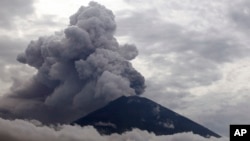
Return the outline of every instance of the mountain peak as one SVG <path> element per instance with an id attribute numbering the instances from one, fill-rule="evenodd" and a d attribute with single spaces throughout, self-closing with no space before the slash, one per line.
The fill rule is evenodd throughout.
<path id="1" fill-rule="evenodd" d="M 73 122 L 73 124 L 78 124 L 82 126 L 91 125 L 95 127 L 102 134 L 121 133 L 132 130 L 133 128 L 137 128 L 143 130 L 147 130 L 148 132 L 152 132 L 158 135 L 168 135 L 177 133 L 188 132 L 193 132 L 194 134 L 198 134 L 204 137 L 208 137 L 212 136 L 216 137 L 220 137 L 219 135 L 185 117 L 178 114 L 146 98 L 141 97 L 137 96 L 133 96 L 125 97 L 127 96 L 122 96 L 111 102 L 109 104 L 102 108 L 93 112 L 88 115 Z"/>

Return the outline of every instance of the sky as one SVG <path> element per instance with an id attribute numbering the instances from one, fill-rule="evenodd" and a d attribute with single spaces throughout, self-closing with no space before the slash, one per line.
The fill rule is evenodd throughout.
<path id="1" fill-rule="evenodd" d="M 151 1 L 145 0 L 116 0 L 115 2 L 110 0 L 101 0 L 96 1 L 112 11 L 115 16 L 116 26 L 115 37 L 120 44 L 128 43 L 133 44 L 137 47 L 139 54 L 132 62 L 134 68 L 144 76 L 146 87 L 145 91 L 142 95 L 195 121 L 224 136 L 228 136 L 229 124 L 246 124 L 250 122 L 250 114 L 248 114 L 250 86 L 248 84 L 250 77 L 250 57 L 247 56 L 250 52 L 248 36 L 250 32 L 250 22 L 249 18 L 250 14 L 250 2 L 246 0 L 231 1 L 229 0 L 222 0 L 218 1 L 214 0 L 207 1 L 203 0 L 170 0 L 166 1 L 160 0 Z M 0 2 L 0 50 L 0 95 L 3 97 L 12 92 L 16 87 L 27 83 L 35 74 L 37 70 L 27 64 L 23 64 L 17 61 L 17 56 L 25 50 L 31 40 L 36 40 L 41 36 L 49 36 L 66 28 L 69 24 L 69 17 L 77 11 L 81 5 L 87 6 L 90 1 L 74 0 L 70 1 L 62 0 L 26 0 L 25 2 L 20 0 L 4 0 Z"/>

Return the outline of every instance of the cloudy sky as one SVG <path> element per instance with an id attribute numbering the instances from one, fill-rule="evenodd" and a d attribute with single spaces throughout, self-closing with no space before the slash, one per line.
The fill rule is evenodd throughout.
<path id="1" fill-rule="evenodd" d="M 247 109 L 250 105 L 249 101 L 250 86 L 248 85 L 250 80 L 250 57 L 247 56 L 250 52 L 248 36 L 250 32 L 250 2 L 247 0 L 232 1 L 228 0 L 212 0 L 208 1 L 202 0 L 157 0 L 153 1 L 143 0 L 118 0 L 114 1 L 110 0 L 99 0 L 98 2 L 113 11 L 117 25 L 115 36 L 120 44 L 127 43 L 131 43 L 136 45 L 139 52 L 137 58 L 132 61 L 133 66 L 145 77 L 147 88 L 142 96 L 149 98 L 195 121 L 224 136 L 228 136 L 229 124 L 245 124 L 250 123 L 250 115 Z M 23 83 L 30 78 L 36 73 L 35 69 L 27 65 L 22 64 L 16 61 L 17 55 L 24 51 L 31 40 L 35 40 L 40 36 L 48 36 L 54 34 L 55 31 L 60 31 L 69 25 L 69 17 L 76 12 L 81 5 L 88 5 L 89 1 L 75 0 L 70 1 L 64 0 L 26 0 L 25 2 L 20 0 L 4 0 L 0 2 L 0 76 L 0 95 L 3 96 L 10 92 L 14 87 Z"/>

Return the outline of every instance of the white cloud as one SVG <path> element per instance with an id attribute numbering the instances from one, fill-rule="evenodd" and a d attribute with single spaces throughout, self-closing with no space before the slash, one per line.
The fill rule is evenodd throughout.
<path id="1" fill-rule="evenodd" d="M 46 126 L 42 125 L 38 122 L 33 121 L 15 120 L 14 121 L 6 120 L 0 118 L 0 136 L 1 140 L 8 141 L 45 141 L 43 140 L 50 141 L 177 141 L 175 140 L 182 141 L 228 141 L 228 138 L 222 137 L 224 138 L 205 138 L 195 134 L 191 133 L 183 133 L 171 135 L 156 136 L 156 135 L 152 133 L 148 133 L 147 131 L 142 131 L 137 129 L 133 129 L 133 130 L 122 134 L 122 135 L 117 134 L 105 135 L 100 135 L 93 127 L 89 126 L 83 127 L 66 125 L 52 126 Z"/>

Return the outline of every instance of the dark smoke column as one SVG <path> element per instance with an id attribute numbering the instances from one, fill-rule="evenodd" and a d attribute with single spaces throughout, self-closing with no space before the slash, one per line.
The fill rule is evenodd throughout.
<path id="1" fill-rule="evenodd" d="M 114 37 L 114 33 L 116 29 L 113 12 L 105 8 L 105 7 L 94 2 L 90 2 L 88 7 L 82 6 L 75 14 L 70 17 L 70 25 L 62 32 L 56 33 L 55 35 L 46 37 L 41 37 L 37 40 L 30 43 L 23 54 L 18 55 L 17 60 L 22 63 L 27 64 L 37 69 L 37 73 L 32 80 L 32 84 L 26 86 L 20 90 L 16 90 L 14 94 L 16 98 L 26 98 L 32 101 L 38 101 L 44 104 L 42 107 L 46 107 L 45 109 L 57 108 L 60 109 L 69 109 L 73 111 L 83 111 L 87 113 L 106 104 L 108 102 L 123 95 L 129 96 L 132 95 L 139 95 L 143 93 L 145 88 L 144 77 L 132 67 L 132 64 L 128 61 L 133 59 L 138 55 L 138 51 L 134 45 L 126 44 L 120 46 Z"/>

